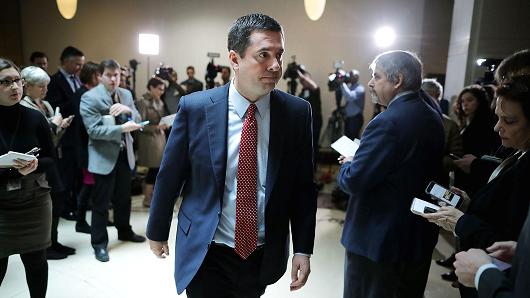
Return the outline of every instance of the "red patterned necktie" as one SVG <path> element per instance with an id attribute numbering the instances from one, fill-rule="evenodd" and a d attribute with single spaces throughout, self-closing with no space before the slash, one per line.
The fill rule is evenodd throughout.
<path id="1" fill-rule="evenodd" d="M 237 177 L 236 212 L 235 235 L 235 251 L 242 259 L 246 259 L 256 248 L 257 244 L 257 138 L 257 122 L 255 116 L 256 107 L 254 103 L 248 107 L 242 131 L 240 144 Z"/>

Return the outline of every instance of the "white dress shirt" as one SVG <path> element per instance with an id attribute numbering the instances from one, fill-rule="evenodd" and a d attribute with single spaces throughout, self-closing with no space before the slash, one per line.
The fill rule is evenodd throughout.
<path id="1" fill-rule="evenodd" d="M 244 121 L 246 117 L 246 111 L 251 103 L 238 92 L 233 83 L 229 86 L 228 107 L 227 161 L 226 168 L 226 174 L 221 216 L 213 241 L 234 248 L 235 244 L 234 240 L 235 234 L 236 205 L 237 183 L 237 173 L 241 135 Z M 257 167 L 258 171 L 257 184 L 257 209 L 258 245 L 263 245 L 265 240 L 265 197 L 268 155 L 270 128 L 270 92 L 268 94 L 258 99 L 255 103 L 257 107 L 255 117 L 257 121 L 258 129 L 257 156 Z"/>

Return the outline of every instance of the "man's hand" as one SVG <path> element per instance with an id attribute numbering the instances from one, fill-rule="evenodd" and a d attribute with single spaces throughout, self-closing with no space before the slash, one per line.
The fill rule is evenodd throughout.
<path id="1" fill-rule="evenodd" d="M 124 133 L 125 133 L 137 130 L 142 128 L 142 126 L 137 123 L 136 123 L 133 121 L 129 121 L 121 125 L 122 131 Z"/>
<path id="2" fill-rule="evenodd" d="M 51 118 L 51 122 L 57 126 L 61 126 L 62 122 L 63 122 L 63 118 L 61 114 L 62 113 L 58 113 L 56 114 Z"/>
<path id="3" fill-rule="evenodd" d="M 340 157 L 339 155 L 338 161 L 340 165 L 341 163 L 341 165 L 347 162 L 352 162 L 353 160 L 353 156 L 350 156 L 346 157 L 341 155 Z"/>
<path id="4" fill-rule="evenodd" d="M 459 282 L 468 287 L 475 287 L 474 280 L 476 274 L 478 270 L 481 266 L 485 264 L 492 263 L 491 257 L 487 255 L 485 251 L 478 249 L 471 249 L 466 252 L 461 252 L 455 255 L 456 261 L 454 262 L 455 272 L 458 277 Z"/>
<path id="5" fill-rule="evenodd" d="M 72 115 L 68 117 L 63 119 L 61 122 L 60 127 L 64 129 L 69 127 L 73 119 L 74 115 Z"/>
<path id="6" fill-rule="evenodd" d="M 501 242 L 496 242 L 492 245 L 490 247 L 486 248 L 486 251 L 489 252 L 489 255 L 507 263 L 511 263 L 516 250 L 517 244 L 517 242 L 513 241 L 505 241 Z"/>
<path id="7" fill-rule="evenodd" d="M 168 129 L 168 126 L 165 124 L 160 124 L 159 123 L 158 128 L 160 131 L 164 131 Z"/>
<path id="8" fill-rule="evenodd" d="M 27 161 L 20 159 L 16 159 L 15 158 L 13 167 L 18 170 L 19 173 L 24 176 L 29 174 L 37 169 L 38 165 L 38 159 L 35 159 L 31 161 Z"/>
<path id="9" fill-rule="evenodd" d="M 131 109 L 127 106 L 119 103 L 116 103 L 112 105 L 109 110 L 109 114 L 115 117 L 121 114 L 127 114 L 131 115 L 132 113 Z"/>
<path id="10" fill-rule="evenodd" d="M 152 252 L 159 258 L 164 258 L 169 255 L 169 249 L 167 241 L 154 241 L 149 239 L 149 245 Z"/>
<path id="11" fill-rule="evenodd" d="M 292 282 L 290 285 L 290 290 L 293 291 L 297 290 L 303 287 L 307 281 L 308 277 L 310 273 L 310 259 L 308 256 L 300 255 L 294 255 L 292 259 L 292 265 L 291 278 Z"/>
<path id="12" fill-rule="evenodd" d="M 434 223 L 439 226 L 448 231 L 454 231 L 456 224 L 461 216 L 465 215 L 463 212 L 451 206 L 445 206 L 440 208 L 437 212 L 431 213 L 425 213 L 420 215 L 425 218 L 430 222 Z"/>

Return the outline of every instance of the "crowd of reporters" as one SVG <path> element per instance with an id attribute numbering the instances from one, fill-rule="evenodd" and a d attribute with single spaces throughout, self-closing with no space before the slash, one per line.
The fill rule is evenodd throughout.
<path id="1" fill-rule="evenodd" d="M 43 297 L 46 290 L 47 270 L 46 259 L 62 259 L 75 253 L 75 249 L 60 244 L 57 229 L 60 216 L 76 220 L 76 232 L 94 233 L 85 216 L 94 198 L 94 188 L 99 174 L 89 169 L 89 147 L 99 143 L 90 141 L 93 137 L 81 106 L 85 101 L 85 111 L 91 110 L 86 93 L 100 85 L 104 72 L 117 67 L 121 75 L 109 76 L 109 85 L 116 84 L 114 91 L 107 89 L 113 104 L 126 105 L 115 90 L 125 90 L 134 100 L 134 105 L 115 112 L 115 122 L 120 114 L 129 115 L 121 123 L 118 140 L 119 156 L 125 165 L 131 165 L 127 155 L 127 133 L 133 132 L 137 145 L 134 157 L 138 164 L 148 169 L 143 183 L 144 206 L 149 207 L 154 184 L 166 142 L 169 126 L 160 122 L 162 118 L 177 112 L 179 97 L 203 89 L 203 83 L 195 78 L 195 70 L 191 65 L 186 69 L 187 79 L 179 84 L 176 71 L 166 67 L 163 73 L 149 79 L 145 93 L 140 97 L 133 96 L 128 69 L 110 60 L 98 64 L 84 61 L 84 53 L 73 47 L 66 47 L 61 55 L 61 66 L 58 72 L 50 76 L 47 72 L 47 56 L 37 51 L 29 59 L 36 65 L 26 67 L 21 71 L 8 59 L 0 59 L 3 88 L 12 92 L 4 92 L 0 109 L 2 125 L 2 154 L 11 150 L 26 152 L 35 147 L 41 148 L 37 162 L 18 162 L 10 169 L 0 169 L 0 192 L 3 198 L 40 198 L 24 205 L 4 200 L 0 202 L 2 208 L 15 210 L 0 216 L 3 224 L 0 230 L 3 235 L 15 235 L 12 245 L 2 244 L 0 259 L 0 281 L 6 272 L 8 256 L 20 253 L 26 269 L 28 285 L 33 297 Z M 426 219 L 455 234 L 459 250 L 482 249 L 494 256 L 498 242 L 510 241 L 512 255 L 516 254 L 515 262 L 528 262 L 528 211 L 530 199 L 524 185 L 530 175 L 528 151 L 530 147 L 530 52 L 526 50 L 517 53 L 504 60 L 498 68 L 496 90 L 488 95 L 487 87 L 476 84 L 465 87 L 459 94 L 452 107 L 444 108 L 443 89 L 435 79 L 423 80 L 422 87 L 446 113 L 442 117 L 445 144 L 442 166 L 435 180 L 465 198 L 466 203 L 460 209 L 445 205 L 438 212 L 423 215 Z M 352 69 L 349 82 L 339 81 L 345 103 L 341 110 L 344 114 L 343 132 L 351 138 L 360 137 L 360 129 L 363 125 L 364 87 L 359 84 L 359 72 Z M 528 284 L 520 280 L 527 267 L 514 264 L 506 279 L 496 290 L 486 285 L 494 282 L 478 274 L 473 283 L 461 278 L 460 293 L 464 297 L 497 297 L 495 293 L 513 291 L 516 298 L 529 293 Z M 322 123 L 320 89 L 309 73 L 297 71 L 302 90 L 299 96 L 312 104 L 315 157 L 318 153 Z M 115 208 L 124 206 L 127 220 L 117 227 L 123 241 L 142 242 L 146 239 L 134 233 L 128 223 L 130 212 L 130 178 L 128 188 L 124 190 L 129 203 L 124 205 L 111 200 Z M 99 250 L 92 240 L 97 260 L 108 261 L 108 252 Z M 230 81 L 230 68 L 224 67 L 222 71 L 222 85 Z M 26 217 L 32 218 L 25 227 L 14 224 Z M 515 250 L 515 243 L 518 239 L 526 249 L 519 247 Z M 149 123 L 143 126 L 137 125 L 140 119 Z M 104 201 L 104 208 L 109 209 L 109 201 Z M 136 113 L 135 125 L 129 123 Z M 106 218 L 105 226 L 114 224 Z M 99 115 L 95 122 L 103 121 Z M 19 185 L 10 185 L 17 180 Z"/>

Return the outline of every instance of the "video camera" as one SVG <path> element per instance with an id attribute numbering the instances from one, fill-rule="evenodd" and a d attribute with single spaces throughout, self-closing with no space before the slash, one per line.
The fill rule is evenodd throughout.
<path id="1" fill-rule="evenodd" d="M 344 61 L 340 60 L 336 60 L 334 64 L 334 68 L 336 69 L 335 73 L 331 73 L 328 77 L 328 90 L 332 92 L 340 88 L 340 84 L 339 84 L 338 80 L 341 79 L 346 83 L 350 81 L 350 73 L 344 70 L 343 71 L 344 65 Z"/>
<path id="2" fill-rule="evenodd" d="M 214 58 L 219 58 L 221 54 L 217 53 L 207 52 L 207 57 L 211 58 L 211 60 L 208 64 L 206 70 L 205 80 L 206 82 L 206 89 L 211 89 L 215 87 L 215 83 L 214 80 L 217 76 L 218 73 L 222 72 L 222 70 L 225 66 L 220 65 L 216 65 L 214 62 Z"/>
<path id="3" fill-rule="evenodd" d="M 155 69 L 155 76 L 167 81 L 170 82 L 172 81 L 171 76 L 171 75 L 173 72 L 174 71 L 172 67 L 166 66 L 162 63 L 161 63 L 158 68 Z"/>
<path id="4" fill-rule="evenodd" d="M 304 65 L 298 64 L 296 62 L 296 57 L 294 54 L 292 57 L 291 55 L 292 62 L 288 64 L 286 69 L 283 75 L 283 80 L 289 79 L 288 83 L 287 81 L 288 87 L 288 92 L 293 95 L 294 95 L 296 91 L 297 85 L 296 79 L 299 77 L 298 72 L 299 70 L 301 74 L 305 74 L 306 73 Z"/>

